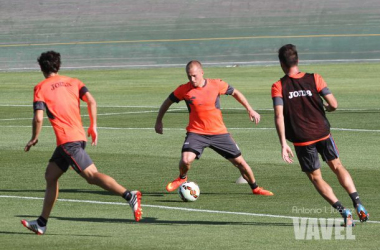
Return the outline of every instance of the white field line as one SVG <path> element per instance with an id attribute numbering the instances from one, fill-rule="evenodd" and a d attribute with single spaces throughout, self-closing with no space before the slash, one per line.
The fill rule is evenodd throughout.
<path id="1" fill-rule="evenodd" d="M 142 64 L 138 65 L 135 64 L 131 65 L 98 65 L 92 66 L 94 65 L 71 67 L 61 67 L 61 69 L 68 69 L 72 70 L 79 69 L 86 69 L 119 68 L 149 68 L 172 67 L 184 67 L 186 64 Z M 244 61 L 242 62 L 218 62 L 212 63 L 202 62 L 202 65 L 215 66 L 220 66 L 233 67 L 237 65 L 256 66 L 267 66 L 279 65 L 278 61 Z M 309 64 L 320 63 L 343 63 L 366 62 L 380 62 L 380 59 L 333 59 L 329 60 L 304 60 L 300 61 L 300 64 L 305 64 L 305 65 Z M 39 67 L 22 67 L 18 68 L 0 68 L 0 71 L 27 71 L 31 70 L 36 71 L 40 71 Z"/>
<path id="2" fill-rule="evenodd" d="M 111 130 L 154 130 L 154 128 L 152 127 L 143 128 L 133 127 L 122 128 L 112 127 L 97 127 L 98 129 Z M 336 131 L 341 131 L 362 132 L 375 132 L 379 134 L 380 130 L 357 129 L 338 128 L 331 128 L 331 130 Z M 275 128 L 228 128 L 228 130 L 275 130 Z M 5 128 L 31 128 L 31 126 L 13 125 L 0 125 L 0 127 Z M 183 131 L 186 129 L 184 128 L 164 128 L 164 130 L 175 131 Z M 51 126 L 42 126 L 45 128 L 51 128 Z"/>
<path id="3" fill-rule="evenodd" d="M 141 106 L 121 105 L 99 105 L 96 107 L 101 108 L 152 108 L 157 109 L 156 111 L 157 113 L 160 106 Z M 354 109 L 356 108 L 350 109 L 343 109 L 339 108 L 338 111 L 380 111 L 380 108 L 362 109 Z M 0 104 L 0 107 L 31 107 L 34 105 L 20 104 Z M 173 109 L 173 108 L 168 110 L 168 112 L 172 111 L 183 110 L 187 110 L 187 108 L 185 107 L 180 107 Z M 245 108 L 221 108 L 221 110 L 245 110 Z M 263 109 L 254 109 L 257 111 L 273 111 L 273 108 L 265 108 Z M 85 108 L 84 104 L 82 108 Z M 120 113 L 116 113 L 114 114 L 118 114 Z"/>
<path id="4" fill-rule="evenodd" d="M 159 109 L 161 107 L 159 106 L 139 106 L 121 105 L 99 105 L 96 107 L 101 108 L 155 108 Z M 33 105 L 31 104 L 0 104 L 0 107 L 33 107 Z M 82 106 L 85 107 L 85 105 Z"/>
<path id="5" fill-rule="evenodd" d="M 96 115 L 101 116 L 108 116 L 117 115 L 134 114 L 155 113 L 159 111 L 157 110 L 148 110 L 146 111 L 135 111 L 123 112 L 103 113 L 99 113 Z M 97 107 L 110 108 L 121 108 L 119 107 L 126 108 L 148 108 L 148 106 L 99 106 Z M 26 118 L 8 118 L 0 119 L 0 121 L 9 121 L 26 120 L 30 120 L 33 118 L 30 117 Z M 380 109 L 339 109 L 342 111 L 379 111 Z M 0 103 L 0 106 L 5 107 L 31 107 L 31 105 L 9 105 L 5 104 L 1 105 Z M 182 108 L 181 107 L 177 108 L 173 108 L 168 110 L 167 112 L 183 111 L 188 109 L 186 107 Z M 243 108 L 223 108 L 220 110 L 246 110 Z M 256 111 L 270 111 L 274 109 L 272 109 L 256 109 Z M 84 117 L 88 117 L 89 115 L 87 114 L 85 114 L 80 116 Z M 157 108 L 155 107 L 149 107 L 152 108 Z M 157 109 L 159 108 L 158 106 Z"/>
<path id="6" fill-rule="evenodd" d="M 196 209 L 189 208 L 175 207 L 164 206 L 154 205 L 143 204 L 140 206 L 144 207 L 157 208 L 159 209 L 174 210 L 193 212 L 209 213 L 220 214 L 226 214 L 237 215 L 252 216 L 261 217 L 280 218 L 289 219 L 298 218 L 306 218 L 311 219 L 311 217 L 300 217 L 280 215 L 264 214 L 242 212 L 220 211 L 216 210 Z M 94 204 L 111 205 L 123 205 L 121 206 L 129 205 L 125 202 L 106 202 L 86 200 L 63 199 L 59 199 L 57 200 L 63 202 L 86 203 Z M 33 200 L 42 200 L 45 198 L 37 197 L 30 197 L 16 196 L 0 195 L 0 198 L 20 199 Z M 380 224 L 380 221 L 372 221 L 370 220 L 366 223 L 373 223 Z"/>

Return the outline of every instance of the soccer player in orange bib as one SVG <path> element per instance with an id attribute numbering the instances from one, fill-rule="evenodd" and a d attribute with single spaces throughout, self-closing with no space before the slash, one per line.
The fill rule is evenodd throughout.
<path id="1" fill-rule="evenodd" d="M 156 119 L 155 130 L 158 134 L 163 134 L 163 126 L 162 119 L 169 108 L 174 102 L 185 101 L 189 112 L 189 123 L 186 129 L 187 135 L 182 148 L 182 156 L 179 165 L 179 177 L 167 185 L 166 189 L 170 192 L 174 191 L 183 183 L 187 180 L 187 173 L 190 168 L 193 161 L 200 158 L 205 148 L 209 147 L 225 158 L 229 160 L 234 166 L 238 168 L 242 176 L 248 183 L 252 190 L 253 194 L 271 196 L 273 193 L 258 186 L 253 173 L 250 167 L 244 159 L 237 145 L 228 132 L 223 120 L 220 108 L 220 95 L 231 95 L 246 108 L 250 119 L 258 125 L 261 116 L 255 111 L 254 111 L 242 93 L 225 82 L 219 79 L 205 79 L 202 64 L 198 61 L 190 61 L 186 67 L 186 71 L 189 81 L 188 83 L 181 85 L 171 93 L 161 106 Z"/>
<path id="2" fill-rule="evenodd" d="M 362 222 L 367 220 L 369 215 L 362 204 L 360 200 L 353 181 L 349 173 L 342 164 L 339 158 L 339 152 L 330 132 L 330 125 L 325 115 L 325 111 L 330 112 L 336 110 L 338 105 L 334 96 L 328 88 L 326 83 L 320 75 L 300 72 L 298 66 L 298 54 L 295 46 L 291 44 L 283 45 L 279 50 L 278 55 L 281 66 L 285 76 L 272 85 L 272 96 L 275 113 L 275 123 L 282 149 L 282 157 L 285 162 L 292 163 L 293 152 L 286 142 L 288 140 L 293 143 L 302 170 L 308 177 L 322 197 L 341 213 L 345 226 L 354 226 L 351 211 L 345 208 L 337 198 L 329 184 L 323 180 L 320 167 L 319 154 L 335 174 L 343 188 L 345 189 L 351 198 L 360 220 Z M 327 102 L 323 103 L 322 97 Z"/>
<path id="3" fill-rule="evenodd" d="M 140 191 L 129 191 L 118 183 L 111 177 L 99 172 L 89 156 L 85 150 L 87 138 L 82 123 L 80 113 L 80 100 L 84 101 L 87 105 L 90 119 L 90 125 L 88 129 L 88 136 L 91 136 L 93 146 L 97 145 L 97 108 L 95 100 L 86 87 L 80 80 L 59 75 L 58 73 L 61 63 L 61 59 L 60 54 L 54 51 L 48 51 L 40 55 L 38 62 L 45 79 L 34 87 L 34 100 L 33 104 L 34 112 L 32 135 L 30 140 L 25 147 L 25 152 L 29 151 L 31 147 L 36 145 L 42 128 L 43 120 L 43 116 L 45 109 L 56 136 L 56 142 L 57 146 L 47 166 L 45 175 L 46 183 L 46 189 L 42 212 L 40 217 L 36 220 L 29 221 L 25 220 L 21 221 L 24 226 L 39 235 L 44 234 L 46 230 L 46 224 L 59 193 L 58 183 L 58 179 L 67 171 L 70 166 L 82 177 L 90 184 L 96 185 L 106 190 L 122 196 L 128 203 L 131 207 L 136 221 L 140 220 L 142 215 L 141 204 L 141 195 Z"/>

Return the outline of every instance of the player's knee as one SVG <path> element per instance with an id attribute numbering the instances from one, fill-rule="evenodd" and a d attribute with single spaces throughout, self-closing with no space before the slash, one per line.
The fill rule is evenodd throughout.
<path id="1" fill-rule="evenodd" d="M 95 173 L 89 172 L 82 172 L 81 175 L 87 182 L 88 184 L 93 185 L 97 182 L 95 182 L 96 178 Z"/>
<path id="2" fill-rule="evenodd" d="M 337 162 L 331 162 L 330 167 L 332 171 L 336 173 L 343 169 L 344 169 L 344 167 L 340 161 L 335 161 Z"/>
<path id="3" fill-rule="evenodd" d="M 181 165 L 186 166 L 188 168 L 189 168 L 191 164 L 191 163 L 194 161 L 190 158 L 185 157 L 181 159 Z"/>
<path id="4" fill-rule="evenodd" d="M 248 164 L 246 163 L 244 159 L 241 156 L 233 159 L 229 159 L 232 164 L 236 167 L 240 169 L 247 168 L 249 168 Z"/>
<path id="5" fill-rule="evenodd" d="M 45 173 L 45 179 L 48 184 L 55 184 L 58 180 L 59 179 L 52 174 L 47 171 Z"/>
<path id="6" fill-rule="evenodd" d="M 318 183 L 320 183 L 324 181 L 321 174 L 312 173 L 308 173 L 310 174 L 307 174 L 310 180 L 314 185 L 318 185 Z"/>

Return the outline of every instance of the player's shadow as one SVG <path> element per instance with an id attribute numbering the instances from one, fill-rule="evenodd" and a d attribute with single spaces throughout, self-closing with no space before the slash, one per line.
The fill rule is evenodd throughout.
<path id="1" fill-rule="evenodd" d="M 74 234 L 57 234 L 51 233 L 49 232 L 45 237 L 61 235 L 69 236 L 82 237 L 113 237 L 111 236 L 102 235 L 98 235 L 90 234 L 92 235 Z M 23 232 L 14 232 L 4 231 L 0 231 L 0 235 L 30 235 L 34 237 L 35 237 L 35 235 L 34 233 L 30 231 L 25 228 L 25 231 Z M 20 226 L 22 227 L 21 223 Z"/>
<path id="2" fill-rule="evenodd" d="M 214 225 L 218 226 L 222 225 L 241 226 L 243 225 L 248 226 L 276 226 L 293 227 L 293 223 L 281 223 L 261 222 L 257 222 L 253 221 L 249 222 L 242 222 L 220 221 L 201 221 L 197 220 L 193 221 L 189 221 L 183 220 L 185 221 L 165 220 L 160 220 L 156 218 L 152 217 L 147 217 L 142 219 L 139 223 L 151 224 L 164 225 Z"/>
<path id="3" fill-rule="evenodd" d="M 257 222 L 253 221 L 247 222 L 242 222 L 220 221 L 203 221 L 197 220 L 193 221 L 185 220 L 181 221 L 177 220 L 160 220 L 156 218 L 152 217 L 143 217 L 139 222 L 135 222 L 135 220 L 131 219 L 109 218 L 92 218 L 86 217 L 82 218 L 66 217 L 53 216 L 49 219 L 55 219 L 65 221 L 81 222 L 102 223 L 121 223 L 126 224 L 137 223 L 157 225 L 214 225 L 218 226 L 223 225 L 242 226 L 274 226 L 289 227 L 293 227 L 293 223 L 284 223 L 274 222 L 276 223 L 268 222 Z M 35 218 L 38 216 L 23 215 L 19 215 L 15 217 L 26 218 Z"/>
<path id="4" fill-rule="evenodd" d="M 62 193 L 83 193 L 100 195 L 113 196 L 115 196 L 116 195 L 112 193 L 104 190 L 96 190 L 76 189 L 60 189 L 59 192 Z M 37 190 L 0 190 L 0 192 L 13 193 L 45 193 L 45 190 L 43 189 L 39 189 Z M 164 193 L 162 192 L 144 192 L 142 191 L 143 196 L 150 196 L 157 197 L 164 196 Z"/>
<path id="5" fill-rule="evenodd" d="M 179 197 L 179 196 L 178 192 L 167 193 L 165 190 L 162 194 L 162 196 L 171 197 L 176 197 L 176 199 L 174 200 L 164 199 L 166 200 L 159 199 L 155 200 L 155 202 L 166 203 L 183 203 L 183 202 Z M 201 192 L 200 196 L 204 199 L 208 197 L 206 196 L 213 196 L 211 197 L 220 196 L 226 196 L 226 193 L 216 192 Z M 239 192 L 231 193 L 232 192 L 228 193 L 231 194 L 246 197 L 244 196 L 251 197 L 252 197 L 252 193 L 246 192 Z M 260 197 L 264 199 L 267 197 Z"/>

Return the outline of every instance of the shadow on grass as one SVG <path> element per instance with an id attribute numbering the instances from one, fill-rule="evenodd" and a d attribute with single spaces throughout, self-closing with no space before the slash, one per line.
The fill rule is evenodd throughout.
<path id="1" fill-rule="evenodd" d="M 222 225 L 241 226 L 270 226 L 293 227 L 293 223 L 284 223 L 258 222 L 252 221 L 250 222 L 243 222 L 221 221 L 203 221 L 197 220 L 193 221 L 185 220 L 181 221 L 175 220 L 160 220 L 156 218 L 152 217 L 147 217 L 143 218 L 138 222 L 136 222 L 132 219 L 107 218 L 85 218 L 63 217 L 53 216 L 49 219 L 53 219 L 65 221 L 81 222 L 98 223 L 114 223 L 137 224 L 141 224 L 164 225 L 213 225 L 218 226 Z M 27 218 L 36 218 L 39 216 L 22 215 L 18 215 L 14 217 Z"/>
<path id="2" fill-rule="evenodd" d="M 116 195 L 112 193 L 104 190 L 95 190 L 75 189 L 60 189 L 59 192 L 62 193 L 81 193 L 94 194 L 101 195 L 114 196 Z M 45 193 L 45 191 L 44 189 L 40 189 L 38 190 L 0 190 L 0 192 L 9 193 Z M 143 196 L 152 196 L 157 197 L 164 196 L 164 193 L 160 192 L 143 192 L 142 190 Z"/>
<path id="3" fill-rule="evenodd" d="M 103 237 L 103 238 L 107 237 L 111 237 L 113 236 L 97 235 L 90 235 L 72 234 L 60 234 L 48 233 L 48 234 L 43 236 L 43 237 L 52 236 L 56 236 L 61 235 L 59 236 L 81 237 Z M 30 235 L 34 237 L 35 237 L 36 234 L 32 232 L 25 228 L 26 232 L 16 232 L 0 231 L 0 235 Z"/>

